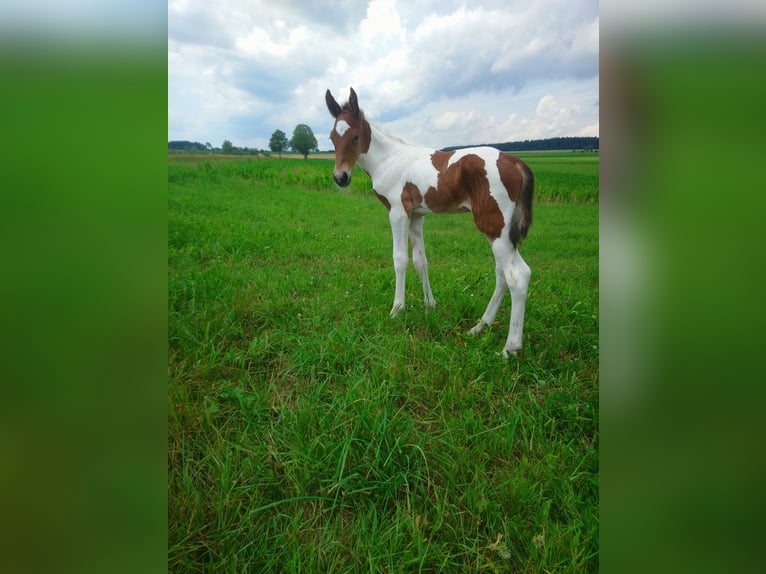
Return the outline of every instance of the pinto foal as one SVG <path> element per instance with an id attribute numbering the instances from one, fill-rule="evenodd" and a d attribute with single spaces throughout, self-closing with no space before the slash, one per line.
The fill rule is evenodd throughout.
<path id="1" fill-rule="evenodd" d="M 489 147 L 477 147 L 445 152 L 410 145 L 367 120 L 358 105 L 357 95 L 352 87 L 348 103 L 341 106 L 327 89 L 326 104 L 335 121 L 330 136 L 335 148 L 334 180 L 339 187 L 348 187 L 356 162 L 371 177 L 374 193 L 388 209 L 393 238 L 393 256 L 396 279 L 395 295 L 391 315 L 396 316 L 405 307 L 405 276 L 408 263 L 407 237 L 411 241 L 413 263 L 422 283 L 426 306 L 433 307 L 435 303 L 428 277 L 428 267 L 423 238 L 423 217 L 428 214 L 472 212 L 476 226 L 489 240 L 495 260 L 496 283 L 494 292 L 480 322 L 469 331 L 475 335 L 494 320 L 506 291 L 510 288 L 512 304 L 508 337 L 502 352 L 504 359 L 521 349 L 524 315 L 531 270 L 518 252 L 518 245 L 526 236 L 532 221 L 533 173 L 522 160 Z"/>

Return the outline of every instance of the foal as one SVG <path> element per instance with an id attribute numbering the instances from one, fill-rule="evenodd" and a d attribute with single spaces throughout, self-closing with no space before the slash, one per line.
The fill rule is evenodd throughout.
<path id="1" fill-rule="evenodd" d="M 495 260 L 496 283 L 494 292 L 480 322 L 469 331 L 475 335 L 494 320 L 506 291 L 510 288 L 512 304 L 508 337 L 502 352 L 504 359 L 521 349 L 526 300 L 531 271 L 519 253 L 518 246 L 527 234 L 532 222 L 533 173 L 522 160 L 489 147 L 477 147 L 445 152 L 410 145 L 367 120 L 358 105 L 357 95 L 352 87 L 348 103 L 341 106 L 327 89 L 326 104 L 335 121 L 330 136 L 335 148 L 334 180 L 339 187 L 348 187 L 356 162 L 371 177 L 374 193 L 388 210 L 393 237 L 393 256 L 396 279 L 395 295 L 391 315 L 396 316 L 405 307 L 405 274 L 408 263 L 407 238 L 411 241 L 413 263 L 422 283 L 426 306 L 433 307 L 435 303 L 428 277 L 428 267 L 423 238 L 423 215 L 472 211 L 476 226 L 489 240 Z"/>

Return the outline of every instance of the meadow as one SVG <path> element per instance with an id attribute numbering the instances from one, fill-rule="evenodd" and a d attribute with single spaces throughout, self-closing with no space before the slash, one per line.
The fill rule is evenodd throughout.
<path id="1" fill-rule="evenodd" d="M 168 571 L 177 572 L 597 572 L 599 563 L 598 480 L 598 155 L 566 152 L 521 155 L 536 173 L 535 222 L 521 250 L 532 271 L 522 353 L 505 362 L 499 355 L 507 334 L 510 299 L 508 294 L 496 323 L 475 338 L 466 334 L 483 312 L 494 287 L 493 262 L 486 239 L 475 230 L 470 215 L 426 217 L 425 235 L 436 308 L 425 312 L 418 278 L 410 264 L 407 279 L 407 310 L 395 319 L 388 317 L 395 287 L 387 212 L 372 194 L 369 178 L 357 168 L 350 189 L 339 191 L 331 182 L 331 159 L 228 158 L 176 155 L 169 157 L 169 292 Z"/>

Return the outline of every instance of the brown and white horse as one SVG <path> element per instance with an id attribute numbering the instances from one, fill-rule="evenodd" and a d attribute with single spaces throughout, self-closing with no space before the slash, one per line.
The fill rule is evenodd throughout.
<path id="1" fill-rule="evenodd" d="M 396 316 L 405 307 L 405 275 L 408 262 L 407 237 L 411 240 L 413 263 L 422 283 L 426 306 L 431 307 L 435 304 L 428 277 L 428 267 L 423 238 L 423 216 L 432 213 L 458 213 L 471 211 L 477 227 L 489 240 L 495 260 L 496 283 L 494 292 L 479 323 L 469 331 L 474 335 L 493 322 L 506 292 L 510 287 L 512 304 L 508 337 L 502 353 L 505 358 L 521 349 L 524 315 L 531 270 L 518 251 L 519 244 L 526 236 L 532 221 L 533 173 L 522 160 L 489 147 L 478 147 L 446 152 L 410 145 L 366 119 L 352 87 L 348 103 L 341 106 L 327 89 L 326 104 L 335 121 L 330 136 L 335 148 L 334 180 L 339 187 L 348 187 L 356 162 L 371 178 L 374 192 L 388 210 L 393 237 L 393 256 L 396 279 L 395 295 L 391 315 Z"/>

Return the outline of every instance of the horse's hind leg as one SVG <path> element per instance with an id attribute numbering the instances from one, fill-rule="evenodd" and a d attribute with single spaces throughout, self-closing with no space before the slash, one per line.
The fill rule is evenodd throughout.
<path id="1" fill-rule="evenodd" d="M 509 353 L 515 355 L 522 345 L 523 326 L 528 288 L 531 275 L 531 270 L 521 256 L 518 250 L 512 247 L 508 242 L 511 249 L 509 263 L 505 268 L 505 277 L 511 292 L 512 305 L 508 337 L 502 353 L 504 358 L 508 358 Z"/>
<path id="2" fill-rule="evenodd" d="M 479 323 L 470 330 L 470 334 L 478 334 L 484 326 L 493 323 L 507 289 L 510 288 L 512 304 L 508 337 L 502 352 L 504 358 L 508 358 L 509 354 L 515 354 L 521 348 L 526 301 L 529 282 L 531 275 L 531 270 L 519 253 L 507 238 L 498 238 L 492 242 L 492 249 L 496 265 L 496 283 L 495 290 L 484 314 Z"/>
<path id="3" fill-rule="evenodd" d="M 483 329 L 485 325 L 491 324 L 494 320 L 504 297 L 508 287 L 506 282 L 504 269 L 498 261 L 496 261 L 496 284 L 494 292 L 483 315 L 478 324 L 468 331 L 472 335 L 480 333 Z"/>

